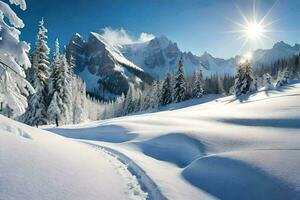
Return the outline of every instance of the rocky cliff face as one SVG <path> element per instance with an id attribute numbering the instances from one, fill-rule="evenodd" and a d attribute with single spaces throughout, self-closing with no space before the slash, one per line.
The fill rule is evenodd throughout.
<path id="1" fill-rule="evenodd" d="M 84 41 L 82 37 L 78 34 L 74 35 L 69 43 L 66 47 L 66 52 L 68 60 L 72 57 L 76 59 L 75 73 L 81 77 L 86 83 L 88 91 L 106 100 L 113 99 L 117 96 L 127 92 L 130 84 L 134 85 L 136 87 L 142 87 L 144 83 L 151 83 L 152 79 L 148 74 L 131 62 L 126 59 L 119 50 L 107 43 L 102 36 L 96 33 L 90 33 L 88 40 Z"/>

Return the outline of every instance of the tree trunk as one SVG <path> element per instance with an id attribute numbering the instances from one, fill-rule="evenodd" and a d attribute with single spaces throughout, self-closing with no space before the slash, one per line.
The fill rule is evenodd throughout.
<path id="1" fill-rule="evenodd" d="M 56 127 L 60 126 L 59 125 L 58 118 L 57 116 L 55 120 L 56 124 Z"/>

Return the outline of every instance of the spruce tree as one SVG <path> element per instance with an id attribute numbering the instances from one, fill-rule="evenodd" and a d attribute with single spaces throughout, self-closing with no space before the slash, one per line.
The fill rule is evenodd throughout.
<path id="1" fill-rule="evenodd" d="M 4 108 L 7 106 L 13 110 L 13 114 L 12 118 L 18 117 L 24 113 L 28 105 L 28 101 L 27 97 L 34 92 L 32 85 L 27 81 L 25 79 L 26 76 L 25 71 L 31 68 L 31 63 L 28 57 L 28 53 L 31 47 L 24 41 L 19 40 L 21 32 L 20 30 L 25 26 L 23 22 L 17 15 L 10 6 L 10 4 L 14 4 L 19 7 L 24 11 L 26 8 L 26 4 L 25 0 L 4 1 L 0 0 L 0 102 Z M 16 8 L 15 6 L 12 8 Z"/>
<path id="2" fill-rule="evenodd" d="M 201 70 L 196 70 L 194 73 L 193 78 L 192 97 L 194 98 L 198 98 L 202 97 L 204 92 L 203 88 L 202 84 L 203 86 L 203 79 L 202 81 L 203 77 L 202 70 L 200 69 Z"/>
<path id="3" fill-rule="evenodd" d="M 124 107 L 124 115 L 128 114 L 134 111 L 134 99 L 133 94 L 134 96 L 134 91 L 133 91 L 134 89 L 132 85 L 130 83 L 128 91 L 125 98 Z"/>
<path id="4" fill-rule="evenodd" d="M 58 79 L 60 71 L 61 61 L 61 59 L 59 49 L 59 43 L 58 39 L 56 39 L 53 60 L 51 65 L 52 69 L 52 72 L 49 79 L 49 98 L 51 98 L 50 104 L 48 109 L 47 111 L 50 122 L 54 122 L 55 120 L 57 127 L 59 124 L 60 119 L 61 121 L 62 113 L 61 108 L 62 100 L 59 94 L 60 93 L 60 89 L 58 83 Z"/>
<path id="5" fill-rule="evenodd" d="M 36 93 L 31 96 L 29 106 L 26 111 L 26 112 L 22 118 L 24 122 L 30 125 L 37 125 L 35 126 L 47 124 L 47 115 L 48 103 L 47 99 L 48 95 L 48 89 L 47 85 L 49 76 L 50 72 L 49 64 L 50 66 L 49 58 L 49 54 L 50 50 L 47 45 L 47 35 L 46 37 L 47 30 L 44 26 L 44 20 L 42 19 L 39 23 L 39 30 L 37 36 L 36 46 L 33 57 L 33 65 L 35 81 L 34 82 L 34 86 Z"/>
<path id="6" fill-rule="evenodd" d="M 174 101 L 177 103 L 181 102 L 185 100 L 186 88 L 186 84 L 184 74 L 184 67 L 182 57 L 181 57 L 178 64 L 178 68 L 175 76 L 174 87 Z"/>
<path id="7" fill-rule="evenodd" d="M 237 97 L 238 96 L 249 93 L 249 92 L 253 92 L 257 90 L 257 87 L 255 78 L 253 77 L 251 64 L 250 63 L 247 59 L 246 61 L 240 64 L 239 64 L 236 76 L 234 87 L 234 93 Z"/>
<path id="8" fill-rule="evenodd" d="M 289 78 L 290 80 L 289 76 L 289 72 L 286 68 L 284 69 L 283 70 L 278 72 L 278 74 L 276 86 L 277 87 L 283 86 L 289 83 Z"/>
<path id="9" fill-rule="evenodd" d="M 270 90 L 274 89 L 274 86 L 272 82 L 272 78 L 270 74 L 268 73 L 267 73 L 263 75 L 263 83 L 266 90 Z"/>
<path id="10" fill-rule="evenodd" d="M 168 71 L 166 74 L 165 80 L 164 80 L 162 88 L 161 100 L 161 104 L 164 105 L 170 104 L 172 101 L 172 77 L 170 72 Z"/>

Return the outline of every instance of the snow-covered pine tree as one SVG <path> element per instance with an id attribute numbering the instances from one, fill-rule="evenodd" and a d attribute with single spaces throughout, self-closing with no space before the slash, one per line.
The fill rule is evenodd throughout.
<path id="1" fill-rule="evenodd" d="M 35 78 L 34 86 L 36 93 L 31 96 L 29 106 L 21 120 L 30 125 L 37 125 L 35 126 L 47 124 L 48 119 L 47 115 L 47 111 L 49 103 L 51 103 L 47 100 L 48 94 L 48 79 L 50 75 L 50 71 L 49 64 L 50 66 L 49 57 L 50 50 L 47 45 L 47 35 L 46 37 L 47 30 L 44 25 L 44 20 L 42 19 L 39 23 L 39 30 L 37 35 L 36 46 L 33 56 L 33 66 L 34 70 Z"/>
<path id="2" fill-rule="evenodd" d="M 243 65 L 243 63 L 240 63 L 237 68 L 237 72 L 235 78 L 235 83 L 232 90 L 235 95 L 238 96 L 242 94 L 242 90 L 241 92 L 242 86 L 242 82 L 244 79 L 245 69 Z"/>
<path id="3" fill-rule="evenodd" d="M 58 91 L 54 91 L 52 98 L 52 99 L 48 108 L 49 118 L 50 122 L 55 121 L 55 123 L 57 127 L 59 126 L 59 122 L 61 119 L 61 115 L 62 111 L 60 109 L 60 105 L 62 105 L 62 101 L 59 96 L 57 92 Z"/>
<path id="4" fill-rule="evenodd" d="M 146 85 L 141 95 L 140 102 L 140 111 L 144 111 L 150 108 L 151 97 L 151 93 L 152 85 Z"/>
<path id="5" fill-rule="evenodd" d="M 55 44 L 55 48 L 54 53 L 53 60 L 51 64 L 52 72 L 50 76 L 48 86 L 49 84 L 49 92 L 50 104 L 47 111 L 48 115 L 48 119 L 50 123 L 55 121 L 57 126 L 58 126 L 60 121 L 61 121 L 62 113 L 61 107 L 62 101 L 60 94 L 59 96 L 60 90 L 57 79 L 57 77 L 59 77 L 61 63 L 60 56 L 59 48 L 59 43 L 58 39 L 56 39 Z"/>
<path id="6" fill-rule="evenodd" d="M 61 84 L 62 87 L 60 88 L 61 92 L 61 97 L 63 104 L 62 114 L 64 118 L 64 123 L 70 123 L 72 106 L 72 79 L 70 71 L 70 68 L 66 58 L 66 54 L 64 53 L 62 56 L 60 69 L 61 79 L 59 79 L 61 82 L 60 86 Z"/>
<path id="7" fill-rule="evenodd" d="M 72 80 L 70 72 L 70 68 L 67 62 L 65 53 L 59 57 L 59 48 L 58 43 L 57 41 L 56 46 L 53 68 L 50 80 L 50 94 L 57 94 L 57 98 L 52 98 L 50 104 L 57 105 L 59 109 L 48 109 L 48 114 L 52 117 L 51 120 L 59 121 L 65 124 L 71 123 L 72 115 Z M 53 111 L 60 111 L 60 114 L 56 113 L 50 113 Z M 52 101 L 57 101 L 53 104 Z"/>
<path id="8" fill-rule="evenodd" d="M 27 101 L 27 97 L 30 93 L 34 93 L 34 89 L 29 82 L 25 80 L 25 70 L 31 67 L 31 64 L 27 54 L 30 50 L 30 46 L 24 41 L 19 41 L 19 37 L 21 33 L 18 29 L 23 28 L 24 24 L 22 20 L 18 17 L 8 4 L 0 0 L 0 70 L 0 91 L 1 94 L 0 101 L 4 107 L 8 106 L 12 110 L 14 115 L 11 117 L 16 117 L 24 113 L 26 108 L 28 105 Z M 25 0 L 11 0 L 10 3 L 20 6 L 21 10 L 26 10 L 26 5 Z"/>
<path id="9" fill-rule="evenodd" d="M 203 76 L 202 71 L 201 69 L 194 71 L 193 79 L 192 96 L 194 98 L 198 98 L 202 97 L 204 92 L 203 87 Z"/>
<path id="10" fill-rule="evenodd" d="M 278 72 L 276 87 L 284 86 L 285 85 L 289 83 L 289 72 L 286 68 L 284 69 L 283 70 Z"/>
<path id="11" fill-rule="evenodd" d="M 138 87 L 135 91 L 134 96 L 134 103 L 135 101 L 134 105 L 135 104 L 134 108 L 134 112 L 136 112 L 140 110 L 141 106 L 141 100 L 142 92 Z"/>
<path id="12" fill-rule="evenodd" d="M 86 100 L 86 87 L 84 82 L 78 77 L 74 76 L 72 80 L 72 118 L 73 124 L 78 124 L 78 123 L 86 121 L 87 117 Z"/>
<path id="13" fill-rule="evenodd" d="M 115 104 L 114 115 L 115 117 L 119 117 L 122 116 L 123 112 L 124 114 L 124 106 L 125 96 L 123 92 L 121 95 L 122 96 L 117 97 L 116 101 L 114 102 Z"/>
<path id="14" fill-rule="evenodd" d="M 133 91 L 134 89 L 132 85 L 130 83 L 128 91 L 125 98 L 124 109 L 124 114 L 122 115 L 125 115 L 129 113 L 133 112 L 134 108 L 134 99 L 133 94 L 134 96 L 134 91 Z"/>
<path id="15" fill-rule="evenodd" d="M 178 68 L 175 77 L 174 84 L 174 97 L 173 97 L 175 102 L 177 103 L 181 102 L 185 100 L 186 88 L 186 84 L 184 74 L 184 67 L 182 57 L 181 57 L 178 64 Z"/>
<path id="16" fill-rule="evenodd" d="M 166 105 L 172 103 L 172 96 L 173 92 L 172 89 L 173 91 L 172 82 L 172 76 L 170 72 L 168 71 L 166 74 L 166 76 L 162 86 L 161 103 L 162 105 Z"/>
<path id="17" fill-rule="evenodd" d="M 236 76 L 234 87 L 234 94 L 237 96 L 239 96 L 243 94 L 247 94 L 247 93 L 256 91 L 257 89 L 255 78 L 253 77 L 251 64 L 250 63 L 247 59 L 246 61 L 240 64 L 239 64 Z"/>
<path id="18" fill-rule="evenodd" d="M 263 84 L 266 90 L 270 90 L 274 89 L 274 86 L 272 80 L 272 76 L 268 73 L 267 73 L 263 75 Z"/>

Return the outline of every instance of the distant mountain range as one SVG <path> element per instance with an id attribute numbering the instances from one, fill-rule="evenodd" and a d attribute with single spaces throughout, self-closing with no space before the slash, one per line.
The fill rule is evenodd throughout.
<path id="1" fill-rule="evenodd" d="M 229 74 L 233 75 L 235 72 L 235 67 L 241 57 L 236 55 L 234 58 L 226 59 L 216 58 L 206 52 L 200 56 L 195 55 L 190 52 L 185 52 L 181 51 L 177 44 L 168 39 L 166 36 L 157 37 L 147 42 L 130 44 L 130 45 L 115 46 L 110 44 L 98 33 L 91 32 L 86 42 L 79 34 L 74 34 L 66 48 L 67 57 L 70 58 L 72 56 L 76 61 L 75 73 L 79 75 L 86 83 L 88 91 L 106 99 L 113 99 L 122 93 L 126 93 L 130 84 L 136 87 L 142 87 L 145 82 L 150 84 L 153 79 L 162 79 L 168 70 L 175 72 L 179 58 L 182 56 L 185 69 L 187 75 L 191 75 L 196 69 L 201 68 L 206 76 L 217 73 L 220 74 Z M 292 46 L 283 42 L 278 42 L 270 49 L 265 50 L 261 49 L 254 51 L 252 60 L 253 64 L 257 66 L 261 64 L 269 64 L 279 59 L 292 57 L 295 54 L 300 53 L 300 44 Z"/>

